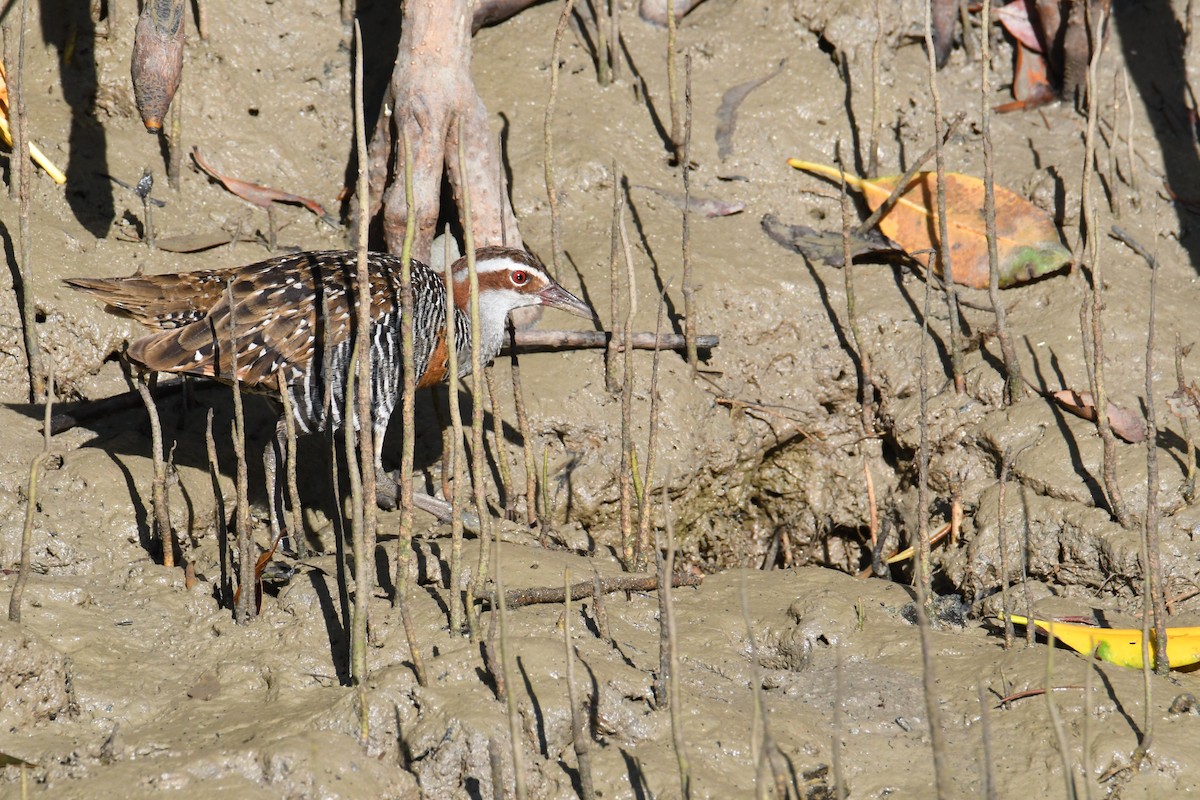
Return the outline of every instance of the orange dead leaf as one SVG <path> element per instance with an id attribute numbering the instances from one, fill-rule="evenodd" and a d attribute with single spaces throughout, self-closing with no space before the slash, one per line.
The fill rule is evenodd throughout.
<path id="1" fill-rule="evenodd" d="M 1107 413 L 1110 426 L 1114 434 L 1128 443 L 1140 443 L 1146 440 L 1146 429 L 1141 417 L 1133 411 L 1117 406 L 1110 401 L 1107 404 Z M 1075 415 L 1092 422 L 1096 422 L 1096 410 L 1094 400 L 1090 392 L 1078 392 L 1068 389 L 1050 393 L 1049 396 L 1063 409 Z"/>
<path id="2" fill-rule="evenodd" d="M 1059 270 L 1070 262 L 1070 252 L 1062 245 L 1058 230 L 1048 214 L 1009 190 L 995 186 L 997 248 L 999 259 L 999 286 L 1007 288 Z M 989 264 L 984 213 L 984 182 L 976 177 L 955 173 L 946 173 L 946 200 L 952 269 L 955 282 L 973 288 L 986 288 L 989 283 Z M 936 173 L 922 172 L 915 175 L 894 206 L 879 222 L 879 229 L 912 257 L 928 268 L 933 252 L 938 251 L 937 182 Z M 872 210 L 881 206 L 899 182 L 899 175 L 867 180 L 846 174 L 846 184 L 862 193 Z M 791 158 L 788 165 L 836 180 L 842 173 L 836 168 Z M 939 258 L 935 267 L 940 275 L 942 271 Z"/>

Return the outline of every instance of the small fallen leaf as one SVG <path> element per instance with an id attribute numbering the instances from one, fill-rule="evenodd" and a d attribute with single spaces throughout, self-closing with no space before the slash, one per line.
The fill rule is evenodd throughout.
<path id="1" fill-rule="evenodd" d="M 1054 637 L 1078 652 L 1089 655 L 1095 649 L 1097 657 L 1119 666 L 1141 669 L 1144 663 L 1142 656 L 1143 635 L 1140 629 L 1103 628 L 1091 625 L 1072 624 L 1056 620 L 1039 620 L 1013 614 L 1008 617 L 1014 624 L 1023 625 L 1031 624 L 1044 633 L 1053 633 Z M 1172 669 L 1200 663 L 1200 627 L 1167 628 L 1167 660 Z M 1151 633 L 1150 656 L 1153 661 L 1155 636 L 1153 629 Z"/>
<path id="2" fill-rule="evenodd" d="M 1110 426 L 1114 434 L 1128 443 L 1140 443 L 1146 440 L 1146 431 L 1144 422 L 1136 412 L 1117 406 L 1108 400 L 1107 405 L 1107 413 Z M 1081 418 L 1093 422 L 1097 420 L 1094 399 L 1089 391 L 1078 392 L 1068 389 L 1050 393 L 1049 396 L 1065 410 Z"/>
<path id="3" fill-rule="evenodd" d="M 999 286 L 1006 288 L 1055 272 L 1070 263 L 1071 253 L 1062 245 L 1058 230 L 1050 216 L 1027 200 L 1000 186 L 995 186 L 996 223 L 996 242 L 999 260 Z M 984 214 L 984 182 L 976 177 L 955 173 L 946 173 L 946 202 L 953 278 L 956 283 L 974 288 L 987 288 L 989 283 L 989 262 Z M 915 175 L 892 208 L 879 222 L 879 229 L 913 258 L 927 267 L 939 247 L 936 173 L 922 172 Z M 872 210 L 882 205 L 898 183 L 899 175 L 867 180 L 846 174 L 846 184 L 862 193 Z M 842 173 L 836 168 L 791 158 L 787 163 L 795 168 L 815 173 L 837 181 Z M 941 274 L 941 258 L 934 268 Z"/>
<path id="4" fill-rule="evenodd" d="M 203 157 L 198 147 L 194 147 L 192 153 L 193 159 L 199 168 L 223 185 L 227 190 L 241 198 L 261 208 L 268 208 L 272 202 L 277 202 L 300 205 L 306 208 L 332 227 L 337 227 L 336 222 L 319 203 L 309 198 L 285 192 L 222 174 L 210 165 Z"/>

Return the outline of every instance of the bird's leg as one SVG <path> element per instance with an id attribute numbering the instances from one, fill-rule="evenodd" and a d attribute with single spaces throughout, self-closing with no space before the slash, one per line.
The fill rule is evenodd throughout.
<path id="1" fill-rule="evenodd" d="M 374 428 L 374 466 L 376 477 L 376 502 L 378 507 L 385 510 L 394 510 L 397 505 L 398 490 L 396 479 L 384 470 L 382 463 L 382 453 L 384 438 L 387 428 L 386 422 L 382 425 L 376 424 Z"/>

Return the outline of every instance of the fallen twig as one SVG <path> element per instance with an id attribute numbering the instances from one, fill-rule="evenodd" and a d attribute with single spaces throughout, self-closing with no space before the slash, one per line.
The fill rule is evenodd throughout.
<path id="1" fill-rule="evenodd" d="M 578 582 L 570 586 L 571 597 L 576 600 L 594 597 L 597 589 L 604 594 L 620 592 L 648 592 L 658 589 L 658 579 L 656 575 L 622 575 L 614 577 Z M 505 594 L 505 607 L 512 608 L 540 604 L 555 604 L 565 602 L 566 594 L 564 587 L 543 587 L 508 590 Z M 699 586 L 703 581 L 703 576 L 691 574 L 674 574 L 671 583 L 672 587 Z M 478 595 L 478 599 L 493 605 L 496 601 L 495 591 Z"/>

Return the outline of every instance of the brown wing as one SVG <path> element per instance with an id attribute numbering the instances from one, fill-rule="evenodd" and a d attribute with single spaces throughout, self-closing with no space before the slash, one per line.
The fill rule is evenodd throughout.
<path id="1" fill-rule="evenodd" d="M 180 327 L 203 317 L 217 301 L 234 269 L 161 275 L 141 275 L 119 278 L 80 278 L 64 279 L 67 285 L 105 303 L 109 310 L 126 315 L 154 330 L 166 330 Z"/>
<path id="2" fill-rule="evenodd" d="M 263 383 L 274 388 L 276 375 L 281 373 L 286 383 L 298 382 L 325 344 L 347 341 L 353 326 L 351 300 L 353 296 L 354 254 L 340 251 L 308 252 L 239 269 L 205 317 L 181 328 L 141 338 L 130 346 L 129 355 L 152 370 L 189 373 L 232 381 L 235 348 L 238 381 L 252 387 Z M 378 263 L 372 263 L 373 314 L 378 315 L 392 309 L 390 272 Z"/>

